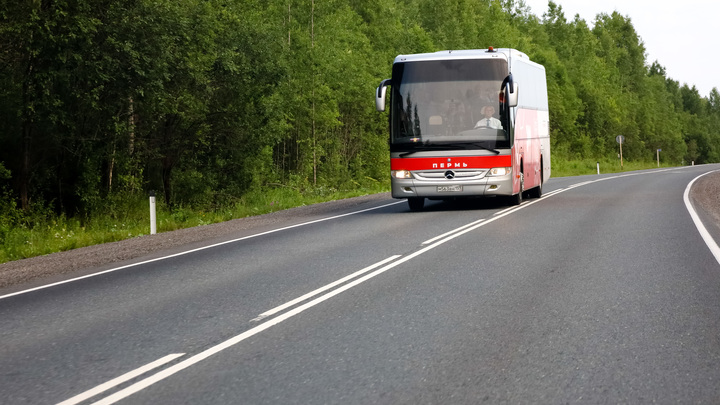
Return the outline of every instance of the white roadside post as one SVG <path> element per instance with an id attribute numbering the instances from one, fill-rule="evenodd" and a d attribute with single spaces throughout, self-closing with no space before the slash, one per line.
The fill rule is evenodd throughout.
<path id="1" fill-rule="evenodd" d="M 659 153 L 661 150 L 662 149 L 657 149 L 656 154 L 657 152 L 657 165 L 658 169 L 660 167 L 659 158 Z"/>
<path id="2" fill-rule="evenodd" d="M 597 163 L 597 173 L 599 176 L 600 172 L 600 165 L 598 161 Z"/>
<path id="3" fill-rule="evenodd" d="M 157 232 L 156 217 L 156 202 L 155 191 L 151 190 L 149 195 L 150 195 L 149 199 L 150 207 L 150 234 L 156 234 Z"/>

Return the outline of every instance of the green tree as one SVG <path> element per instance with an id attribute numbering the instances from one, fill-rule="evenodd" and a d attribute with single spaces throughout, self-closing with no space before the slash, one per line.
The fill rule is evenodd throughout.
<path id="1" fill-rule="evenodd" d="M 546 67 L 554 159 L 607 157 L 616 154 L 615 135 L 626 136 L 626 158 L 650 160 L 658 147 L 669 161 L 720 162 L 720 93 L 715 89 L 704 99 L 694 86 L 671 80 L 658 62 L 647 64 L 644 46 L 630 19 L 618 13 L 597 15 L 592 28 L 577 15 L 568 20 L 560 6 L 552 1 L 541 19 L 532 15 L 523 0 L 409 0 L 245 1 L 193 0 L 25 0 L 3 3 L 0 9 L 0 143 L 0 206 L 16 200 L 25 213 L 54 211 L 58 214 L 85 217 L 110 208 L 122 198 L 160 189 L 167 205 L 217 207 L 231 204 L 251 190 L 280 186 L 311 193 L 388 181 L 387 114 L 375 113 L 371 95 L 381 79 L 388 78 L 395 55 L 462 48 L 515 47 Z M 20 210 L 4 209 L 6 218 L 18 219 Z"/>

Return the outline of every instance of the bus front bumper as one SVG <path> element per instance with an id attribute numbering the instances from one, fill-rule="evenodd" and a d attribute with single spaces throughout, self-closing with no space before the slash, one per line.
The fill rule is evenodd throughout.
<path id="1" fill-rule="evenodd" d="M 400 179 L 392 178 L 391 183 L 392 189 L 392 197 L 397 198 L 403 198 L 422 197 L 432 199 L 447 199 L 459 197 L 477 197 L 500 196 L 509 196 L 513 194 L 512 174 L 500 176 L 487 176 L 481 179 L 469 181 L 455 181 L 446 179 L 429 181 L 416 179 Z"/>

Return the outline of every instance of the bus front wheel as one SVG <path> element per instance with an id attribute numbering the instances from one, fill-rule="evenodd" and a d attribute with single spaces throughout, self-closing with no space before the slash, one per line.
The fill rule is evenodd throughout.
<path id="1" fill-rule="evenodd" d="M 541 160 L 540 180 L 540 184 L 535 188 L 531 190 L 530 191 L 530 197 L 533 198 L 541 198 L 542 196 L 542 190 L 544 175 L 542 168 L 542 158 Z"/>
<path id="2" fill-rule="evenodd" d="M 520 182 L 519 192 L 516 194 L 511 196 L 510 199 L 510 204 L 513 205 L 519 205 L 522 203 L 523 199 L 523 193 L 525 192 L 524 187 L 524 176 L 523 172 L 520 172 Z"/>

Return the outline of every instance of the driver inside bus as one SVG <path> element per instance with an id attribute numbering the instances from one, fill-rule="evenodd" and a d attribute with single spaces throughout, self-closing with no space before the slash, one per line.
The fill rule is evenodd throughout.
<path id="1" fill-rule="evenodd" d="M 487 105 L 481 109 L 481 113 L 483 116 L 476 124 L 474 128 L 481 128 L 502 129 L 503 127 L 499 119 L 494 117 L 495 111 L 494 107 L 491 105 Z"/>

